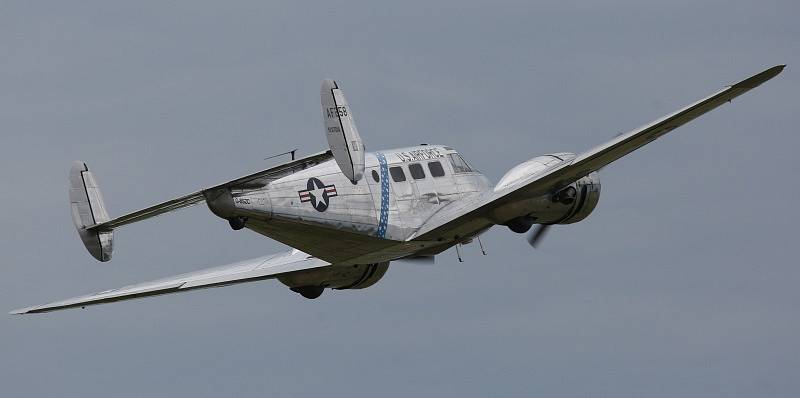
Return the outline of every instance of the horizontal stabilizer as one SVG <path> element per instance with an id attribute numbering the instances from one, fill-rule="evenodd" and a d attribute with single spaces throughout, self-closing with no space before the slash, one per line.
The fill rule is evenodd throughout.
<path id="1" fill-rule="evenodd" d="M 208 198 L 212 199 L 220 190 L 239 189 L 250 189 L 264 187 L 272 181 L 295 172 L 332 159 L 331 151 L 324 151 L 291 161 L 217 185 L 210 187 L 114 218 L 109 217 L 95 179 L 84 162 L 75 162 L 69 175 L 70 189 L 70 199 L 74 223 L 82 240 L 92 256 L 101 261 L 111 260 L 113 229 L 118 227 L 144 220 L 172 211 L 202 203 Z"/>
<path id="2" fill-rule="evenodd" d="M 257 188 L 266 186 L 270 181 L 331 159 L 331 151 L 324 151 L 275 166 L 271 168 L 248 175 L 214 186 L 197 191 L 193 193 L 176 198 L 112 219 L 92 225 L 87 229 L 102 231 L 109 231 L 115 228 L 147 219 L 169 212 L 201 203 L 205 201 L 206 196 L 220 189 L 241 188 Z"/>

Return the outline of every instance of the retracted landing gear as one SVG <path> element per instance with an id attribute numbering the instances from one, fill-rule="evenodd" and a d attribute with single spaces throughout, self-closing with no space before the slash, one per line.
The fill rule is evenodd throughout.
<path id="1" fill-rule="evenodd" d="M 321 296 L 325 288 L 321 286 L 302 286 L 300 287 L 291 287 L 290 290 L 300 294 L 305 298 L 310 299 L 315 299 Z"/>
<path id="2" fill-rule="evenodd" d="M 230 226 L 233 230 L 240 230 L 244 228 L 246 224 L 248 218 L 244 217 L 239 216 L 228 219 Z"/>
<path id="3" fill-rule="evenodd" d="M 510 230 L 516 233 L 525 233 L 530 229 L 533 224 L 535 220 L 531 217 L 524 216 L 526 217 L 519 217 L 511 220 L 505 224 Z"/>

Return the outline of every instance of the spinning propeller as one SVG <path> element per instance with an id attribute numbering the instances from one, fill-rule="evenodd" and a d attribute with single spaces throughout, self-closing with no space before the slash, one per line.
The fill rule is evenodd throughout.
<path id="1" fill-rule="evenodd" d="M 527 232 L 526 240 L 533 248 L 537 248 L 551 227 L 551 224 L 540 224 L 533 226 L 535 218 L 529 217 L 519 217 L 506 225 L 513 231 L 519 233 Z M 570 186 L 558 192 L 552 196 L 551 201 L 561 203 L 567 205 L 573 204 L 577 196 L 577 190 L 574 186 Z"/>
<path id="2" fill-rule="evenodd" d="M 540 224 L 531 229 L 527 234 L 527 241 L 532 247 L 536 249 L 549 230 L 551 225 Z"/>

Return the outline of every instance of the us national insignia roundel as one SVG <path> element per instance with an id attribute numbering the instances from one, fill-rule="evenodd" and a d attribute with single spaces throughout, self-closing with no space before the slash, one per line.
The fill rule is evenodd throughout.
<path id="1" fill-rule="evenodd" d="M 299 198 L 301 203 L 310 202 L 314 209 L 320 212 L 326 211 L 329 206 L 329 198 L 337 196 L 337 193 L 335 185 L 325 185 L 320 179 L 313 177 L 307 181 L 307 189 L 305 190 L 298 191 Z"/>

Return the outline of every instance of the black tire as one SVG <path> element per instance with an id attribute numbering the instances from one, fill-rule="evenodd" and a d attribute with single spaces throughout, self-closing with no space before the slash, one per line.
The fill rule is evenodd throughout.
<path id="1" fill-rule="evenodd" d="M 526 233 L 532 226 L 534 222 L 534 219 L 530 217 L 518 217 L 508 222 L 506 225 L 510 230 L 516 233 Z"/>
<path id="2" fill-rule="evenodd" d="M 228 220 L 231 228 L 234 230 L 240 230 L 244 228 L 246 224 L 247 218 L 243 217 L 233 217 Z"/>
<path id="3" fill-rule="evenodd" d="M 293 287 L 289 289 L 299 294 L 307 299 L 315 299 L 321 296 L 324 290 L 324 287 L 318 286 L 304 286 L 300 287 Z"/>

